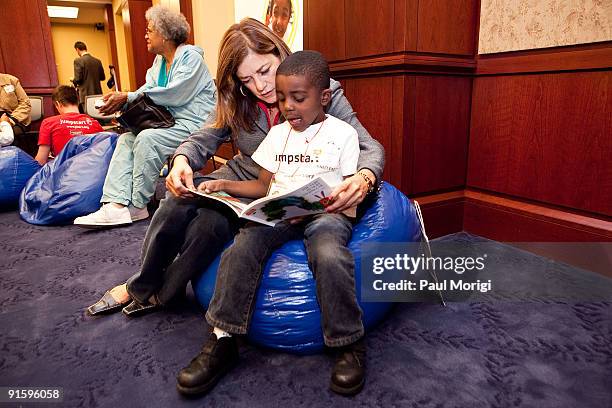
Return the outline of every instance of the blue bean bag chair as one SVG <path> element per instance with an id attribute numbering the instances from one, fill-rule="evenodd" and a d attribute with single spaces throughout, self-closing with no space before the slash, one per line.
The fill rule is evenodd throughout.
<path id="1" fill-rule="evenodd" d="M 27 181 L 41 168 L 40 164 L 29 155 L 19 148 L 12 146 L 9 146 L 0 148 L 0 207 L 5 208 L 16 206 L 18 202 L 19 196 Z"/>
<path id="2" fill-rule="evenodd" d="M 308 265 L 306 252 L 302 240 L 289 242 L 273 253 L 266 266 L 258 292 L 248 336 L 253 343 L 263 346 L 301 354 L 315 353 L 323 349 L 324 345 L 321 327 L 321 316 L 316 296 L 316 285 Z M 361 302 L 361 276 L 360 272 L 361 252 L 361 244 L 368 242 L 415 242 L 421 239 L 420 225 L 413 205 L 405 195 L 388 183 L 384 182 L 376 200 L 355 226 L 349 246 L 355 259 L 356 293 L 363 312 L 364 325 L 367 331 L 376 325 L 392 307 L 391 303 L 374 302 L 370 303 Z M 193 284 L 194 291 L 199 302 L 206 308 L 212 298 L 220 256 L 208 268 Z"/>
<path id="3" fill-rule="evenodd" d="M 54 160 L 49 162 L 38 171 L 28 182 L 22 192 L 19 201 L 21 219 L 29 223 L 40 225 L 54 225 L 71 223 L 75 218 L 95 211 L 100 208 L 100 199 L 102 195 L 102 189 L 110 161 L 116 145 L 118 134 L 110 132 L 100 133 L 73 137 Z"/>

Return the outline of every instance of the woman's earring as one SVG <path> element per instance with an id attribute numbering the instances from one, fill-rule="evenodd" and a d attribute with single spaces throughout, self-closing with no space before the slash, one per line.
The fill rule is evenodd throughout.
<path id="1" fill-rule="evenodd" d="M 245 97 L 247 97 L 247 95 L 244 90 L 243 87 L 243 86 L 241 83 L 239 90 L 240 88 L 240 93 Z"/>

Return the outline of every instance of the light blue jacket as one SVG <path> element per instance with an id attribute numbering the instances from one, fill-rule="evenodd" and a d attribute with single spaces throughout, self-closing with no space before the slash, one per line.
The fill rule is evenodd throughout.
<path id="1" fill-rule="evenodd" d="M 144 92 L 157 104 L 168 108 L 174 117 L 177 125 L 183 125 L 191 133 L 199 129 L 214 107 L 216 102 L 216 87 L 204 61 L 202 48 L 187 44 L 182 44 L 176 50 L 173 63 L 168 74 L 168 82 L 166 87 L 160 87 L 157 82 L 162 64 L 163 56 L 157 54 L 151 67 L 146 72 L 146 83 L 137 90 L 128 94 L 128 102 L 132 101 L 140 94 Z"/>

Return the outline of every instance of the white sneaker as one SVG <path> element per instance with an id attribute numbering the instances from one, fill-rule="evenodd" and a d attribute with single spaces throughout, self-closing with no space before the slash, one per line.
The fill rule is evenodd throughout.
<path id="1" fill-rule="evenodd" d="M 132 219 L 130 213 L 127 207 L 119 208 L 109 203 L 106 203 L 96 212 L 81 217 L 77 217 L 74 221 L 74 225 L 75 225 L 85 228 L 109 228 L 132 224 Z"/>
<path id="2" fill-rule="evenodd" d="M 128 209 L 131 217 L 131 221 L 134 222 L 138 221 L 143 220 L 149 217 L 149 214 L 146 206 L 143 208 L 138 208 L 132 205 L 127 206 Z"/>

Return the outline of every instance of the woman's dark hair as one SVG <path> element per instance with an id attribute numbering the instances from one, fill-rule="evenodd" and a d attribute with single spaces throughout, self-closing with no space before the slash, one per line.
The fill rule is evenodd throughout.
<path id="1" fill-rule="evenodd" d="M 220 45 L 216 79 L 217 83 L 217 100 L 215 122 L 211 125 L 216 128 L 229 127 L 235 135 L 241 130 L 253 131 L 254 126 L 253 122 L 256 116 L 257 109 L 256 100 L 251 96 L 244 97 L 240 91 L 242 83 L 237 76 L 238 68 L 250 51 L 261 55 L 272 54 L 278 57 L 282 62 L 291 52 L 287 45 L 261 22 L 251 18 L 246 18 L 231 26 L 225 33 Z"/>

